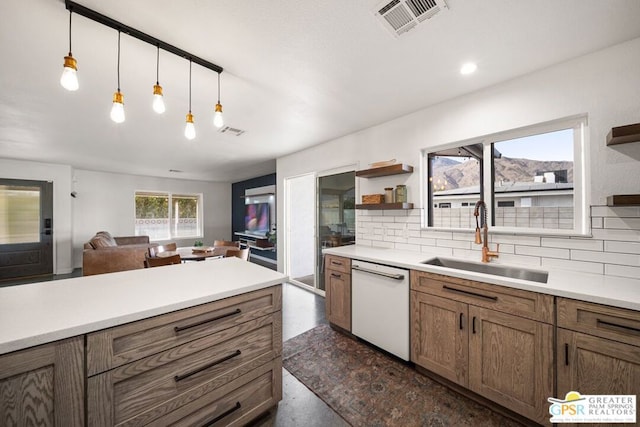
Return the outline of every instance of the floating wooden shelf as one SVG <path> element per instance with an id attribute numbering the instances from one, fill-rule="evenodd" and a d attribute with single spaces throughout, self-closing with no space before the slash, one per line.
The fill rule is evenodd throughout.
<path id="1" fill-rule="evenodd" d="M 369 204 L 356 204 L 356 209 L 377 210 L 413 209 L 413 203 L 408 203 L 391 203 Z"/>
<path id="2" fill-rule="evenodd" d="M 636 142 L 640 142 L 640 123 L 628 125 L 625 126 L 613 127 L 607 136 L 606 141 L 607 146 L 627 143 Z"/>
<path id="3" fill-rule="evenodd" d="M 413 172 L 413 166 L 405 164 L 395 164 L 393 165 L 380 167 L 357 171 L 356 172 L 356 177 L 367 178 L 372 178 L 393 175 L 411 173 Z"/>
<path id="4" fill-rule="evenodd" d="M 629 206 L 640 205 L 640 193 L 635 195 L 613 195 L 607 197 L 607 206 Z"/>

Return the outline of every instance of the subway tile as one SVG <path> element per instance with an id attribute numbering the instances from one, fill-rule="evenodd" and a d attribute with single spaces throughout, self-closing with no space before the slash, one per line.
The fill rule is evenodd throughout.
<path id="1" fill-rule="evenodd" d="M 570 253 L 569 249 L 553 248 L 530 246 L 525 246 L 515 245 L 515 254 L 520 255 L 526 255 L 544 257 L 551 258 L 570 259 Z"/>
<path id="2" fill-rule="evenodd" d="M 376 235 L 380 236 L 384 235 L 384 233 L 385 229 L 381 227 L 377 227 L 373 229 L 373 234 Z"/>
<path id="3" fill-rule="evenodd" d="M 408 239 L 408 243 L 412 244 L 416 244 L 424 246 L 436 246 L 436 239 L 426 238 L 415 238 L 411 236 Z"/>
<path id="4" fill-rule="evenodd" d="M 402 217 L 396 216 L 394 219 L 395 222 L 400 223 L 413 223 L 420 224 L 421 220 L 419 216 L 408 216 Z"/>
<path id="5" fill-rule="evenodd" d="M 513 235 L 490 234 L 490 241 L 496 243 L 506 243 L 519 245 L 540 246 L 541 237 L 537 236 Z"/>
<path id="6" fill-rule="evenodd" d="M 437 239 L 436 242 L 436 246 L 443 247 L 457 248 L 466 249 L 470 249 L 471 246 L 471 242 L 467 241 L 450 240 L 446 239 Z"/>
<path id="7" fill-rule="evenodd" d="M 426 238 L 447 239 L 451 240 L 452 238 L 452 232 L 439 231 L 429 230 L 422 230 L 422 234 L 421 232 L 422 237 Z"/>
<path id="8" fill-rule="evenodd" d="M 617 265 L 605 264 L 605 273 L 606 275 L 626 277 L 633 278 L 635 279 L 640 278 L 640 267 L 636 267 L 626 266 Z M 638 291 L 640 292 L 640 288 Z"/>
<path id="9" fill-rule="evenodd" d="M 406 228 L 406 224 L 393 222 L 395 223 L 384 223 L 383 226 L 384 228 L 389 229 L 404 229 Z"/>
<path id="10" fill-rule="evenodd" d="M 453 240 L 457 240 L 474 241 L 475 235 L 473 231 L 455 231 L 457 232 L 452 232 L 452 238 Z"/>
<path id="11" fill-rule="evenodd" d="M 411 228 L 408 228 L 408 233 L 409 237 L 419 238 L 421 235 L 421 234 L 420 230 L 415 230 Z"/>
<path id="12" fill-rule="evenodd" d="M 640 266 L 640 255 L 636 254 L 627 254 L 608 252 L 600 252 L 576 250 L 571 250 L 571 259 L 574 260 L 595 262 L 602 263 L 635 266 Z"/>
<path id="13" fill-rule="evenodd" d="M 640 217 L 640 207 L 619 207 L 597 206 L 592 206 L 591 211 L 591 215 L 594 217 Z"/>
<path id="14" fill-rule="evenodd" d="M 604 229 L 621 229 L 640 230 L 640 218 L 604 218 Z"/>
<path id="15" fill-rule="evenodd" d="M 419 252 L 421 251 L 421 247 L 420 245 L 404 243 L 396 243 L 395 248 L 401 250 L 405 250 Z"/>
<path id="16" fill-rule="evenodd" d="M 419 223 L 408 223 L 407 225 L 408 229 L 413 230 L 418 230 L 418 231 L 422 230 L 421 224 Z"/>
<path id="17" fill-rule="evenodd" d="M 500 254 L 500 256 L 491 261 L 500 264 L 515 264 L 525 266 L 532 268 L 540 267 L 540 258 L 538 257 L 522 255 L 509 254 L 503 253 L 505 254 Z"/>
<path id="18" fill-rule="evenodd" d="M 368 222 L 372 221 L 372 217 L 370 216 L 358 216 L 356 220 L 358 221 L 356 222 Z"/>
<path id="19" fill-rule="evenodd" d="M 596 228 L 600 229 L 603 228 L 604 224 L 604 221 L 602 217 L 592 217 L 591 220 L 591 224 L 592 228 Z"/>
<path id="20" fill-rule="evenodd" d="M 358 245 L 367 246 L 372 246 L 372 240 L 371 240 L 364 238 L 358 237 L 357 243 Z"/>
<path id="21" fill-rule="evenodd" d="M 566 260 L 550 258 L 542 258 L 542 268 L 555 269 L 555 268 L 574 271 L 579 271 L 588 273 L 603 274 L 604 272 L 604 264 L 600 263 L 596 263 L 579 261 Z"/>
<path id="22" fill-rule="evenodd" d="M 544 247 L 558 248 L 575 249 L 597 251 L 603 251 L 603 241 L 589 238 L 562 238 L 542 237 L 541 244 Z"/>
<path id="23" fill-rule="evenodd" d="M 481 261 L 481 253 L 476 251 L 470 250 L 465 249 L 453 248 L 453 251 L 452 256 L 455 258 L 460 258 L 469 259 L 473 261 Z"/>
<path id="24" fill-rule="evenodd" d="M 608 229 L 592 229 L 592 236 L 597 239 L 607 240 L 624 241 L 640 241 L 640 230 L 630 230 Z"/>
<path id="25" fill-rule="evenodd" d="M 417 209 L 412 209 L 408 210 L 408 215 L 411 216 L 416 216 L 421 217 L 424 210 L 420 209 L 415 208 Z"/>
<path id="26" fill-rule="evenodd" d="M 406 238 L 393 235 L 386 235 L 383 240 L 386 242 L 401 243 L 408 243 L 408 239 Z"/>
<path id="27" fill-rule="evenodd" d="M 396 217 L 408 216 L 408 212 L 405 210 L 384 210 L 382 211 L 384 216 L 398 216 Z"/>
<path id="28" fill-rule="evenodd" d="M 604 250 L 608 252 L 614 252 L 632 254 L 640 254 L 640 242 L 635 242 L 613 241 L 604 241 Z"/>
<path id="29" fill-rule="evenodd" d="M 375 247 L 386 248 L 393 248 L 394 246 L 394 242 L 382 241 L 376 240 L 372 240 L 371 242 L 371 246 Z"/>
<path id="30" fill-rule="evenodd" d="M 375 241 L 380 239 L 380 236 L 376 236 L 372 234 L 363 233 L 360 235 L 358 235 L 357 240 L 357 244 L 360 244 L 361 240 L 364 240 Z"/>

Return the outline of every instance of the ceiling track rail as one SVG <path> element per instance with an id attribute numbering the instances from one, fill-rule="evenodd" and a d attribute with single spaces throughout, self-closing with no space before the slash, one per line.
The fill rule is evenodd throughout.
<path id="1" fill-rule="evenodd" d="M 188 52 L 163 41 L 122 23 L 102 14 L 70 0 L 65 0 L 65 5 L 66 9 L 72 12 L 114 29 L 157 47 L 180 57 L 184 58 L 213 71 L 219 74 L 223 72 L 223 68 Z"/>

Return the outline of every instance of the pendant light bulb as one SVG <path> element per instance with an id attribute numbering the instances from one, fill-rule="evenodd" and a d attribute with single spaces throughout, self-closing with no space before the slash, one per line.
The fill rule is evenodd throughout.
<path id="1" fill-rule="evenodd" d="M 111 119 L 116 123 L 121 123 L 125 121 L 125 115 L 123 99 L 124 97 L 122 93 L 118 89 L 118 91 L 114 93 L 112 107 L 110 115 Z"/>
<path id="2" fill-rule="evenodd" d="M 64 57 L 64 65 L 63 72 L 60 79 L 60 83 L 65 90 L 74 91 L 78 90 L 79 86 L 77 75 L 77 63 L 76 59 L 72 57 L 71 52 L 69 52 L 69 55 Z"/>
<path id="3" fill-rule="evenodd" d="M 214 118 L 213 123 L 216 128 L 220 128 L 224 126 L 224 120 L 223 116 L 222 105 L 218 102 L 215 107 Z"/>
<path id="4" fill-rule="evenodd" d="M 156 113 L 160 114 L 164 113 L 166 109 L 163 97 L 162 88 L 159 84 L 155 84 L 153 91 L 153 109 Z"/>
<path id="5" fill-rule="evenodd" d="M 60 79 L 60 83 L 65 90 L 74 91 L 78 90 L 79 86 L 77 75 L 77 62 L 75 58 L 73 58 L 71 51 L 71 25 L 72 13 L 70 10 L 69 19 L 69 51 L 68 55 L 64 57 L 63 72 Z"/>
<path id="6" fill-rule="evenodd" d="M 196 132 L 194 122 L 193 116 L 191 112 L 189 112 L 186 116 L 186 123 L 184 133 L 185 137 L 189 140 L 193 140 L 196 136 Z"/>

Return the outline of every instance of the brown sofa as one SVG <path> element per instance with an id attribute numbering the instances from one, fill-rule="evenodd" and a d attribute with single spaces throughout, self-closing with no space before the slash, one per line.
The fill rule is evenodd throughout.
<path id="1" fill-rule="evenodd" d="M 145 255 L 150 247 L 158 245 L 151 244 L 148 236 L 137 236 L 113 237 L 107 232 L 102 231 L 97 233 L 90 241 L 84 244 L 83 255 L 83 275 L 86 276 L 113 272 L 144 268 Z"/>

